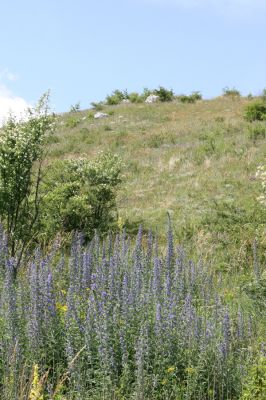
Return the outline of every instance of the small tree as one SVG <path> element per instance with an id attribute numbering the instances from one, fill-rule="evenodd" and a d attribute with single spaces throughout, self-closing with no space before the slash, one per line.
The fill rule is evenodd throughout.
<path id="1" fill-rule="evenodd" d="M 244 114 L 244 118 L 249 122 L 259 121 L 263 121 L 266 120 L 266 106 L 265 102 L 261 101 L 256 101 L 251 103 L 246 106 Z"/>
<path id="2" fill-rule="evenodd" d="M 18 120 L 12 115 L 0 131 L 0 217 L 7 234 L 8 243 L 11 256 L 18 255 L 17 268 L 27 245 L 32 240 L 35 225 L 39 215 L 40 203 L 40 186 L 42 178 L 42 165 L 44 156 L 45 142 L 48 135 L 53 131 L 54 123 L 54 118 L 49 112 L 49 93 L 45 93 L 41 98 L 36 107 L 32 109 L 28 109 L 26 117 L 24 121 Z"/>

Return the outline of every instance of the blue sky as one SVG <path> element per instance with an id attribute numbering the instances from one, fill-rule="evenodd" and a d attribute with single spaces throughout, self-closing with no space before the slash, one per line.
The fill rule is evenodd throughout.
<path id="1" fill-rule="evenodd" d="M 16 113 L 28 104 L 34 104 L 44 91 L 51 89 L 51 102 L 56 112 L 66 111 L 79 100 L 82 108 L 88 108 L 91 101 L 99 101 L 116 88 L 132 91 L 141 91 L 144 87 L 155 88 L 161 85 L 172 89 L 177 93 L 188 93 L 194 90 L 200 90 L 205 98 L 220 95 L 225 86 L 236 87 L 244 94 L 251 92 L 257 95 L 266 85 L 266 23 L 266 0 L 103 0 L 98 2 L 87 0 L 11 0 L 0 4 L 0 35 L 1 39 L 0 76 L 0 117 L 11 107 Z"/>

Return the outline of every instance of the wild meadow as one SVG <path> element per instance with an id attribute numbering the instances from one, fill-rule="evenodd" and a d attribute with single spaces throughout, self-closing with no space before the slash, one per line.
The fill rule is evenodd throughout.
<path id="1" fill-rule="evenodd" d="M 14 262 L 7 257 L 5 237 L 1 236 L 1 343 L 0 386 L 3 399 L 203 399 L 239 399 L 253 363 L 265 356 L 265 346 L 261 323 L 262 311 L 257 313 L 246 291 L 233 292 L 222 273 L 217 274 L 209 266 L 190 260 L 182 248 L 175 246 L 171 229 L 169 225 L 166 255 L 160 252 L 156 239 L 150 234 L 144 239 L 141 228 L 133 244 L 123 231 L 115 237 L 109 236 L 103 243 L 96 235 L 88 245 L 83 246 L 83 236 L 77 234 L 73 237 L 70 257 L 66 257 L 56 242 L 49 253 L 45 255 L 37 249 L 28 265 L 22 269 L 14 282 Z M 259 285 L 263 272 L 255 262 L 254 267 L 254 285 Z M 255 391 L 260 386 L 260 379 L 254 376 L 252 382 Z M 265 384 L 265 363 L 259 369 Z"/>
<path id="2" fill-rule="evenodd" d="M 228 89 L 219 99 L 205 100 L 196 92 L 189 96 L 174 97 L 173 93 L 159 88 L 156 93 L 162 97 L 161 102 L 150 104 L 143 103 L 143 96 L 115 91 L 104 103 L 94 104 L 94 108 L 103 110 L 108 116 L 101 120 L 94 119 L 94 110 L 80 111 L 78 105 L 71 107 L 71 113 L 53 117 L 48 111 L 47 95 L 26 121 L 11 120 L 0 130 L 0 213 L 1 217 L 0 242 L 0 400 L 264 400 L 266 396 L 266 326 L 265 201 L 266 193 L 264 100 L 244 98 Z M 131 103 L 120 103 L 126 96 L 131 96 Z"/>

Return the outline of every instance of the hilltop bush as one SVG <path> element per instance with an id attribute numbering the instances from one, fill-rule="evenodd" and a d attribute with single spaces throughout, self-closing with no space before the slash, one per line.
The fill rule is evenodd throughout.
<path id="1" fill-rule="evenodd" d="M 149 89 L 145 87 L 143 90 L 142 95 L 145 101 L 147 98 L 147 97 L 155 93 L 154 92 L 154 91 Z"/>
<path id="2" fill-rule="evenodd" d="M 260 101 L 257 101 L 247 105 L 244 112 L 244 117 L 247 121 L 251 122 L 256 121 L 261 121 L 266 120 L 266 105 L 264 102 Z"/>
<path id="3" fill-rule="evenodd" d="M 116 216 L 116 191 L 121 179 L 120 175 L 121 167 L 121 162 L 119 158 L 110 154 L 106 154 L 101 156 L 95 161 L 90 163 L 87 159 L 63 160 L 56 161 L 47 169 L 45 181 L 41 189 L 44 194 L 41 211 L 40 226 L 39 225 L 40 236 L 47 240 L 48 239 L 55 236 L 57 232 L 71 232 L 74 230 L 83 231 L 87 238 L 91 238 L 96 228 L 101 233 L 107 232 L 115 226 Z"/>
<path id="4" fill-rule="evenodd" d="M 197 101 L 202 99 L 202 96 L 200 92 L 196 91 L 197 92 L 192 92 L 191 95 L 181 95 L 177 96 L 177 98 L 180 102 L 185 103 L 195 103 Z"/>
<path id="5" fill-rule="evenodd" d="M 122 100 L 128 99 L 128 95 L 127 91 L 121 92 L 123 91 L 118 90 L 114 90 L 112 94 L 107 96 L 106 99 L 106 104 L 109 105 L 117 105 L 122 102 Z"/>
<path id="6" fill-rule="evenodd" d="M 173 90 L 168 90 L 165 88 L 161 86 L 160 85 L 159 89 L 154 90 L 155 95 L 159 96 L 159 100 L 163 102 L 173 101 L 172 100 L 174 99 L 174 95 Z"/>
<path id="7" fill-rule="evenodd" d="M 241 96 L 241 94 L 239 90 L 237 90 L 234 86 L 233 88 L 225 87 L 223 90 L 223 96 L 226 97 L 233 98 L 237 98 Z"/>
<path id="8" fill-rule="evenodd" d="M 129 94 L 129 97 L 128 97 L 131 103 L 141 103 L 145 101 L 143 100 L 145 100 L 143 95 L 138 94 L 137 92 L 133 92 Z"/>
<path id="9" fill-rule="evenodd" d="M 144 88 L 142 93 L 140 94 L 136 92 L 128 93 L 126 89 L 125 91 L 116 90 L 110 95 L 106 97 L 106 104 L 109 105 L 116 105 L 120 104 L 123 100 L 130 100 L 130 102 L 135 103 L 141 103 L 145 101 L 149 95 L 154 94 L 158 95 L 160 101 L 164 102 L 168 101 L 172 101 L 174 98 L 174 94 L 172 90 L 168 90 L 161 86 L 159 88 L 154 90 L 150 90 L 146 88 Z M 92 103 L 90 104 L 94 104 L 96 103 Z"/>

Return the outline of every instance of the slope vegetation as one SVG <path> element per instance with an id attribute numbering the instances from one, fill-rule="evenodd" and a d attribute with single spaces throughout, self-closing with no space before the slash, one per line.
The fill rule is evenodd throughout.
<path id="1" fill-rule="evenodd" d="M 109 115 L 103 119 L 94 119 L 94 110 L 89 110 L 67 113 L 59 117 L 59 128 L 51 143 L 49 158 L 62 158 L 86 156 L 93 159 L 100 152 L 110 151 L 121 156 L 125 165 L 123 183 L 119 191 L 118 212 L 120 225 L 126 227 L 129 233 L 135 233 L 140 223 L 145 230 L 152 229 L 163 240 L 167 211 L 171 215 L 176 235 L 180 242 L 198 255 L 211 260 L 221 269 L 246 268 L 252 262 L 252 244 L 256 236 L 260 246 L 264 246 L 264 238 L 265 214 L 256 200 L 260 193 L 260 184 L 255 177 L 258 165 L 264 163 L 266 149 L 265 142 L 266 122 L 246 122 L 243 117 L 244 108 L 250 101 L 245 98 L 233 98 L 219 97 L 212 100 L 203 100 L 193 104 L 183 104 L 177 101 L 166 103 L 144 104 L 123 104 L 115 106 L 104 106 L 103 112 Z"/>

